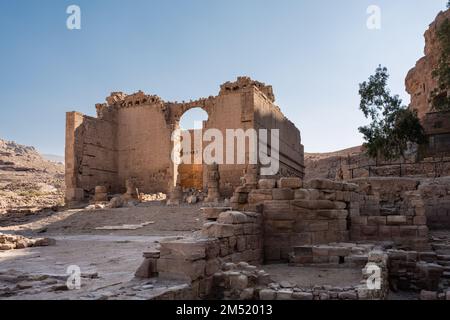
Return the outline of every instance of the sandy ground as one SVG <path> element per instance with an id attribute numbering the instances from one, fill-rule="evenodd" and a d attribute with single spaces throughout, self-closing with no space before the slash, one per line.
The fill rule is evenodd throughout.
<path id="1" fill-rule="evenodd" d="M 202 223 L 200 213 L 200 205 L 192 206 L 170 207 L 157 203 L 147 203 L 136 207 L 128 208 L 89 210 L 69 210 L 55 213 L 49 212 L 38 213 L 33 215 L 15 217 L 0 216 L 0 232 L 6 233 L 15 232 L 25 235 L 39 234 L 39 236 L 70 235 L 77 235 L 81 234 L 88 235 L 97 234 L 104 235 L 109 234 L 127 236 L 132 235 L 136 236 L 143 235 L 147 236 L 164 235 L 188 235 L 197 230 L 201 229 Z M 136 225 L 148 222 L 155 222 L 142 228 L 135 230 L 118 230 L 113 232 L 109 230 L 95 230 L 99 227 L 112 226 L 118 226 L 126 224 Z"/>
<path id="2" fill-rule="evenodd" d="M 0 252 L 0 299 L 149 299 L 165 292 L 183 283 L 134 279 L 134 273 L 143 261 L 142 254 L 158 245 L 160 240 L 187 236 L 200 229 L 203 223 L 200 217 L 199 206 L 169 207 L 156 203 L 129 208 L 98 210 L 69 210 L 56 213 L 47 212 L 16 217 L 14 221 L 5 218 L 0 220 L 0 233 L 16 233 L 28 236 L 50 237 L 56 240 L 56 246 L 31 248 Z M 81 269 L 82 285 L 79 290 L 67 290 L 65 284 L 68 274 L 68 267 L 76 265 Z M 129 225 L 137 225 L 148 222 L 155 222 L 135 230 L 96 230 L 97 227 Z"/>

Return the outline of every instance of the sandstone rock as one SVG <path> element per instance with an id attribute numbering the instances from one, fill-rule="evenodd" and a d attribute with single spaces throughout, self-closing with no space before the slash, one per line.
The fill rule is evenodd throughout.
<path id="1" fill-rule="evenodd" d="M 273 300 L 275 300 L 276 296 L 276 291 L 271 289 L 264 289 L 259 291 L 259 296 L 260 300 L 268 301 Z"/>
<path id="2" fill-rule="evenodd" d="M 314 297 L 312 293 L 302 292 L 294 292 L 292 296 L 294 300 L 313 300 Z"/>
<path id="3" fill-rule="evenodd" d="M 243 290 L 240 296 L 240 299 L 243 300 L 252 300 L 254 297 L 254 288 L 247 288 Z"/>
<path id="4" fill-rule="evenodd" d="M 407 223 L 407 219 L 406 216 L 388 216 L 387 219 L 387 224 L 390 225 L 405 225 Z"/>
<path id="5" fill-rule="evenodd" d="M 113 208 L 119 208 L 123 206 L 124 204 L 124 202 L 122 198 L 120 197 L 113 197 L 110 201 L 107 207 L 112 209 Z"/>
<path id="6" fill-rule="evenodd" d="M 243 290 L 247 288 L 248 284 L 248 277 L 244 275 L 238 273 L 235 275 L 230 276 L 230 285 L 231 289 L 236 290 Z"/>
<path id="7" fill-rule="evenodd" d="M 196 204 L 198 202 L 198 198 L 194 195 L 190 195 L 192 196 L 188 196 L 186 200 L 187 203 L 190 204 Z"/>
<path id="8" fill-rule="evenodd" d="M 261 189 L 272 189 L 276 187 L 277 181 L 274 179 L 260 179 L 258 183 L 258 188 Z"/>
<path id="9" fill-rule="evenodd" d="M 284 301 L 288 300 L 292 300 L 293 298 L 293 290 L 287 289 L 281 289 L 283 290 L 279 290 L 276 294 L 276 299 L 279 300 L 284 300 Z"/>
<path id="10" fill-rule="evenodd" d="M 291 189 L 285 188 L 283 189 L 272 189 L 272 192 L 273 200 L 294 200 L 294 191 Z"/>
<path id="11" fill-rule="evenodd" d="M 223 224 L 242 224 L 250 221 L 249 220 L 248 217 L 244 214 L 240 212 L 234 211 L 228 211 L 220 214 L 218 219 L 217 222 Z"/>
<path id="12" fill-rule="evenodd" d="M 290 178 L 280 178 L 278 182 L 278 188 L 282 188 L 280 189 L 286 188 L 295 189 L 299 189 L 303 187 L 303 183 L 301 179 L 299 178 L 292 177 Z"/>

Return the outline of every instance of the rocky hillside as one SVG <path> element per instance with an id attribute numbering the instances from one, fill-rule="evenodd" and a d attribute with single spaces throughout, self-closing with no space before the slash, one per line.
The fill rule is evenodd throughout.
<path id="1" fill-rule="evenodd" d="M 339 173 L 339 169 L 343 161 L 347 162 L 348 158 L 353 158 L 363 155 L 362 146 L 358 146 L 343 150 L 327 153 L 305 153 L 305 161 L 306 173 L 305 180 L 308 180 L 318 178 L 335 179 Z"/>
<path id="2" fill-rule="evenodd" d="M 428 100 L 432 91 L 437 87 L 437 82 L 433 75 L 433 71 L 437 68 L 441 54 L 441 50 L 439 46 L 439 42 L 437 36 L 437 31 L 439 27 L 446 19 L 450 19 L 450 9 L 439 13 L 435 20 L 430 24 L 429 28 L 425 33 L 425 45 L 424 56 L 419 60 L 417 62 L 414 68 L 410 70 L 406 78 L 406 90 L 411 96 L 411 101 L 410 108 L 417 111 L 419 118 L 423 118 L 426 113 L 432 111 L 431 106 Z"/>
<path id="3" fill-rule="evenodd" d="M 64 187 L 64 165 L 46 160 L 39 154 L 35 148 L 21 145 L 0 139 L 0 212 L 9 209 L 16 209 L 35 208 L 50 207 L 63 203 Z"/>

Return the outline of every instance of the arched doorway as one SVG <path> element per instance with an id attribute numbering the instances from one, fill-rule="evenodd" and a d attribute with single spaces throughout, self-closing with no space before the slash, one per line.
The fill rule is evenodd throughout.
<path id="1" fill-rule="evenodd" d="M 202 155 L 203 153 L 203 130 L 208 120 L 208 113 L 201 108 L 198 107 L 190 109 L 183 114 L 179 121 L 179 127 L 182 132 L 182 139 L 181 143 L 182 147 L 181 152 L 182 157 L 185 161 L 179 165 L 177 171 L 179 184 L 184 188 L 190 188 L 198 190 L 202 190 L 204 187 L 204 183 L 203 179 L 204 175 L 204 168 Z"/>

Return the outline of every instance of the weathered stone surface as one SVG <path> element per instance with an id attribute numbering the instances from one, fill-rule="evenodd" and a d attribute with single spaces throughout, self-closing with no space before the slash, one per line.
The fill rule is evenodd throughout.
<path id="1" fill-rule="evenodd" d="M 285 188 L 295 189 L 299 189 L 303 187 L 303 181 L 299 178 L 294 177 L 291 177 L 287 178 L 280 178 L 278 181 L 277 187 L 282 189 Z"/>
<path id="2" fill-rule="evenodd" d="M 260 179 L 258 183 L 258 188 L 261 189 L 271 189 L 276 188 L 277 184 L 277 181 L 274 179 Z"/>
<path id="3" fill-rule="evenodd" d="M 273 200 L 293 200 L 294 198 L 294 192 L 292 189 L 284 188 L 286 189 L 282 189 L 276 188 L 278 189 L 272 189 L 272 192 Z"/>
<path id="4" fill-rule="evenodd" d="M 403 225 L 407 224 L 407 221 L 406 216 L 388 216 L 387 219 L 387 224 L 390 225 Z"/>
<path id="5" fill-rule="evenodd" d="M 265 201 L 268 201 L 273 199 L 272 194 L 272 189 L 255 189 L 251 191 L 248 196 L 248 201 L 250 204 L 261 203 Z"/>
<path id="6" fill-rule="evenodd" d="M 203 228 L 202 230 L 202 234 L 207 237 L 210 238 L 225 238 L 234 236 L 235 232 L 234 226 L 230 224 L 208 223 L 206 223 Z"/>
<path id="7" fill-rule="evenodd" d="M 275 300 L 276 298 L 276 291 L 271 289 L 264 289 L 259 291 L 259 296 L 260 300 Z"/>
<path id="8" fill-rule="evenodd" d="M 302 292 L 295 292 L 292 294 L 292 298 L 296 300 L 313 300 L 314 297 L 312 293 Z"/>
<path id="9" fill-rule="evenodd" d="M 241 224 L 245 223 L 250 222 L 248 217 L 244 214 L 240 212 L 234 211 L 228 211 L 220 214 L 218 219 L 217 222 L 221 224 Z"/>
<path id="10" fill-rule="evenodd" d="M 197 260 L 202 259 L 206 257 L 206 241 L 198 241 L 194 239 L 181 239 L 183 240 L 171 241 L 166 242 L 164 241 L 161 242 L 160 254 L 161 258 L 179 259 L 188 260 Z"/>

